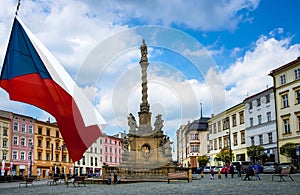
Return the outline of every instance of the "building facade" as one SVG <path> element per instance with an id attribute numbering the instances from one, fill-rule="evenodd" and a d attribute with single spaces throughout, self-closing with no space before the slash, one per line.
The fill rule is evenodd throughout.
<path id="1" fill-rule="evenodd" d="M 103 143 L 102 152 L 102 157 L 103 163 L 104 165 L 113 166 L 119 166 L 122 161 L 122 149 L 121 138 L 120 138 L 116 136 L 111 136 L 103 134 L 102 139 L 102 145 Z"/>
<path id="2" fill-rule="evenodd" d="M 82 159 L 76 162 L 75 163 L 75 174 L 78 175 L 95 175 L 97 176 L 102 175 L 102 168 L 103 164 L 102 157 L 102 137 L 99 137 L 86 151 L 83 156 Z"/>
<path id="3" fill-rule="evenodd" d="M 67 174 L 73 174 L 74 164 L 71 159 L 69 155 L 63 139 L 59 131 L 59 129 L 56 123 L 50 123 L 50 121 L 45 122 L 36 120 L 34 132 L 34 144 L 32 147 L 33 154 L 32 169 L 32 174 L 37 176 L 41 178 L 45 178 L 50 177 L 54 175 Z"/>
<path id="4" fill-rule="evenodd" d="M 279 151 L 284 144 L 289 143 L 298 143 L 300 146 L 300 56 L 297 59 L 286 64 L 278 68 L 271 71 L 269 76 L 272 76 L 275 90 L 275 96 L 276 114 L 277 120 L 278 142 L 278 147 Z M 292 162 L 295 164 L 297 164 L 295 159 L 291 159 L 279 153 L 279 162 Z"/>
<path id="5" fill-rule="evenodd" d="M 261 146 L 265 148 L 265 152 L 268 157 L 268 161 L 278 162 L 277 136 L 276 123 L 275 101 L 274 92 L 274 88 L 272 87 L 245 99 L 244 101 L 245 107 L 245 117 L 247 133 L 247 139 L 246 143 L 247 147 L 250 146 Z M 250 160 L 254 161 L 253 159 Z"/>
<path id="6" fill-rule="evenodd" d="M 245 122 L 244 104 L 240 103 L 215 116 L 213 114 L 211 118 L 208 122 L 209 136 L 209 146 L 210 165 L 220 165 L 223 163 L 216 160 L 216 156 L 221 150 L 221 149 L 226 147 L 230 149 L 233 157 L 231 161 L 243 161 L 248 160 L 247 152 L 246 147 L 246 129 Z"/>
<path id="7" fill-rule="evenodd" d="M 6 118 L 5 116 L 1 116 L 1 113 L 0 115 L 0 156 L 1 163 L 0 161 L 1 167 L 1 171 L 0 173 L 2 176 L 11 174 L 10 173 L 10 155 L 11 139 L 10 141 L 11 128 L 9 116 L 9 114 L 6 115 Z M 4 169 L 2 172 L 2 164 L 4 162 Z"/>

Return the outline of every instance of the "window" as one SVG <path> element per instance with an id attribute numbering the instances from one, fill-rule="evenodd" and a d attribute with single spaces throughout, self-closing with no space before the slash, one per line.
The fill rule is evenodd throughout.
<path id="1" fill-rule="evenodd" d="M 235 147 L 237 144 L 238 146 L 237 133 L 234 133 L 233 135 L 233 139 Z"/>
<path id="2" fill-rule="evenodd" d="M 13 151 L 13 160 L 18 160 L 18 152 L 17 151 Z"/>
<path id="3" fill-rule="evenodd" d="M 21 146 L 25 146 L 26 141 L 24 137 L 22 137 L 21 140 Z"/>
<path id="4" fill-rule="evenodd" d="M 219 149 L 223 148 L 222 147 L 222 138 L 220 138 L 222 137 L 218 138 L 219 142 Z"/>
<path id="5" fill-rule="evenodd" d="M 96 156 L 95 159 L 95 166 L 98 166 L 98 160 Z"/>
<path id="6" fill-rule="evenodd" d="M 28 127 L 28 131 L 31 135 L 33 132 L 33 127 L 34 126 L 30 125 Z"/>
<path id="7" fill-rule="evenodd" d="M 38 160 L 42 160 L 42 152 L 39 151 L 38 154 L 38 158 L 37 156 Z"/>
<path id="8" fill-rule="evenodd" d="M 282 85 L 286 83 L 286 76 L 285 75 L 281 75 L 280 78 L 280 84 Z"/>
<path id="9" fill-rule="evenodd" d="M 4 128 L 3 129 L 3 136 L 8 136 L 8 129 Z"/>
<path id="10" fill-rule="evenodd" d="M 270 94 L 269 94 L 265 96 L 266 98 L 266 103 L 269 103 L 270 101 Z"/>
<path id="11" fill-rule="evenodd" d="M 112 156 L 110 156 L 110 162 L 112 162 Z"/>
<path id="12" fill-rule="evenodd" d="M 110 153 L 112 153 L 112 147 L 110 147 Z"/>
<path id="13" fill-rule="evenodd" d="M 25 152 L 23 150 L 20 154 L 20 160 L 25 160 Z"/>
<path id="14" fill-rule="evenodd" d="M 229 145 L 229 140 L 228 136 L 224 136 L 223 141 L 224 139 L 224 147 L 228 147 Z"/>
<path id="15" fill-rule="evenodd" d="M 222 122 L 218 121 L 218 126 L 217 124 L 218 128 L 217 126 L 218 129 L 218 132 L 221 132 L 221 123 Z"/>
<path id="16" fill-rule="evenodd" d="M 57 154 L 55 154 L 55 161 L 58 162 L 59 160 L 59 155 Z"/>
<path id="17" fill-rule="evenodd" d="M 254 126 L 253 125 L 253 118 L 252 117 L 248 120 L 250 120 L 250 127 Z"/>
<path id="18" fill-rule="evenodd" d="M 24 124 L 21 125 L 21 130 L 22 132 L 26 132 L 26 125 Z"/>
<path id="19" fill-rule="evenodd" d="M 232 125 L 235 126 L 237 125 L 236 120 L 236 114 L 235 114 L 233 115 L 232 116 Z"/>
<path id="20" fill-rule="evenodd" d="M 288 107 L 288 94 L 284 94 L 283 96 L 282 94 L 282 107 L 284 108 Z"/>
<path id="21" fill-rule="evenodd" d="M 214 123 L 213 126 L 213 133 L 216 133 L 217 131 L 216 127 L 216 123 Z"/>
<path id="22" fill-rule="evenodd" d="M 199 152 L 199 145 L 195 145 L 195 152 Z"/>
<path id="23" fill-rule="evenodd" d="M 59 138 L 59 131 L 56 131 L 56 137 Z"/>
<path id="24" fill-rule="evenodd" d="M 83 156 L 82 159 L 82 165 L 85 165 L 85 156 Z"/>
<path id="25" fill-rule="evenodd" d="M 48 139 L 46 142 L 46 148 L 50 148 L 50 141 Z"/>
<path id="26" fill-rule="evenodd" d="M 261 106 L 261 99 L 259 98 L 255 101 L 257 101 L 257 106 Z"/>
<path id="27" fill-rule="evenodd" d="M 46 129 L 46 135 L 49 136 L 50 136 L 50 129 Z"/>
<path id="28" fill-rule="evenodd" d="M 297 116 L 298 124 L 298 131 L 300 131 L 300 116 Z"/>
<path id="29" fill-rule="evenodd" d="M 249 109 L 252 109 L 253 107 L 252 102 L 249 102 Z"/>
<path id="30" fill-rule="evenodd" d="M 7 148 L 7 140 L 5 139 L 3 139 L 3 148 Z"/>
<path id="31" fill-rule="evenodd" d="M 295 80 L 300 79 L 300 68 L 294 70 L 295 76 Z"/>
<path id="32" fill-rule="evenodd" d="M 290 134 L 290 128 L 289 119 L 283 119 L 284 129 L 284 133 L 286 134 Z"/>
<path id="33" fill-rule="evenodd" d="M 18 131 L 18 122 L 14 122 L 14 126 L 13 127 L 14 131 Z"/>
<path id="34" fill-rule="evenodd" d="M 40 138 L 38 141 L 38 147 L 42 147 L 42 140 Z"/>
<path id="35" fill-rule="evenodd" d="M 262 122 L 262 116 L 260 115 L 258 115 L 258 124 L 261 124 Z"/>
<path id="36" fill-rule="evenodd" d="M 93 161 L 93 157 L 90 157 L 90 166 L 93 166 L 94 165 Z"/>
<path id="37" fill-rule="evenodd" d="M 117 157 L 115 157 L 115 163 L 117 163 Z"/>
<path id="38" fill-rule="evenodd" d="M 267 121 L 270 122 L 271 120 L 271 112 L 267 112 Z"/>
<path id="39" fill-rule="evenodd" d="M 257 136 L 259 137 L 259 144 L 262 145 L 263 145 L 263 136 L 261 135 Z"/>
<path id="40" fill-rule="evenodd" d="M 240 124 L 244 124 L 244 112 L 242 110 L 239 114 L 240 120 Z"/>
<path id="41" fill-rule="evenodd" d="M 7 153 L 3 153 L 2 158 L 3 160 L 7 160 Z"/>
<path id="42" fill-rule="evenodd" d="M 229 129 L 229 117 L 228 117 L 224 119 L 223 122 L 223 130 Z"/>
<path id="43" fill-rule="evenodd" d="M 50 153 L 46 153 L 46 161 L 50 161 Z"/>
<path id="44" fill-rule="evenodd" d="M 273 138 L 272 133 L 268 133 L 268 139 L 269 143 L 273 143 Z"/>
<path id="45" fill-rule="evenodd" d="M 214 150 L 217 150 L 217 139 L 214 139 Z"/>
<path id="46" fill-rule="evenodd" d="M 18 137 L 14 136 L 13 140 L 13 144 L 16 145 L 18 145 Z"/>
<path id="47" fill-rule="evenodd" d="M 38 134 L 42 135 L 42 127 L 38 127 Z"/>
<path id="48" fill-rule="evenodd" d="M 105 147 L 105 152 L 108 152 L 107 147 Z"/>
<path id="49" fill-rule="evenodd" d="M 28 153 L 28 160 L 31 160 L 32 158 L 32 152 L 30 150 Z"/>
<path id="50" fill-rule="evenodd" d="M 250 136 L 251 146 L 253 146 L 255 145 L 255 141 L 253 135 L 251 138 Z"/>
<path id="51" fill-rule="evenodd" d="M 296 91 L 295 90 L 296 101 L 295 99 L 296 104 L 300 104 L 300 89 Z"/>
<path id="52" fill-rule="evenodd" d="M 245 131 L 241 131 L 241 144 L 245 144 Z"/>

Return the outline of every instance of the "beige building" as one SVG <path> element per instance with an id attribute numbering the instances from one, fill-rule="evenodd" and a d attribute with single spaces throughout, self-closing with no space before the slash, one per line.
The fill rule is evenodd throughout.
<path id="1" fill-rule="evenodd" d="M 57 124 L 48 122 L 36 121 L 36 124 L 34 134 L 33 160 L 32 167 L 32 171 L 33 175 L 36 175 L 42 178 L 49 177 L 55 174 L 72 174 L 74 169 L 74 164 L 71 159 L 62 137 L 59 131 Z"/>
<path id="2" fill-rule="evenodd" d="M 278 144 L 278 151 L 280 151 L 280 148 L 285 144 L 289 142 L 296 143 L 300 143 L 300 56 L 297 59 L 271 71 L 270 76 L 274 77 L 273 78 L 275 93 L 276 114 L 277 120 Z M 279 162 L 290 162 L 293 160 L 279 154 Z"/>
<path id="3" fill-rule="evenodd" d="M 11 149 L 10 144 L 10 121 L 9 116 L 7 117 L 0 116 L 0 159 L 1 167 L 4 159 L 5 165 L 4 172 L 2 172 L 2 166 L 0 174 L 2 175 L 5 175 L 10 174 L 10 147 Z"/>
<path id="4" fill-rule="evenodd" d="M 208 155 L 210 156 L 210 165 L 220 165 L 223 163 L 216 160 L 216 155 L 220 152 L 222 148 L 227 147 L 231 150 L 233 156 L 232 161 L 238 160 L 243 161 L 248 160 L 247 152 L 246 147 L 246 133 L 244 107 L 244 103 L 239 103 L 241 104 L 236 105 L 217 115 L 216 116 L 212 115 L 212 118 L 208 121 L 209 137 L 209 151 Z"/>
<path id="5" fill-rule="evenodd" d="M 194 173 L 196 170 L 199 166 L 197 158 L 199 156 L 206 156 L 207 152 L 207 148 L 208 142 L 207 137 L 208 129 L 208 125 L 207 121 L 210 119 L 206 117 L 202 117 L 199 119 L 195 120 L 191 123 L 189 123 L 186 125 L 181 125 L 179 129 L 177 131 L 177 153 L 178 163 L 184 167 L 192 167 Z"/>

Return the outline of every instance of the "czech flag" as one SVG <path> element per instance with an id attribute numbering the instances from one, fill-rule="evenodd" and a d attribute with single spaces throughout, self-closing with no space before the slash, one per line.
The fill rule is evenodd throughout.
<path id="1" fill-rule="evenodd" d="M 54 116 L 57 120 L 58 126 L 71 158 L 74 162 L 80 160 L 87 149 L 98 139 L 106 125 L 104 120 L 74 81 L 61 65 L 47 49 L 30 31 L 23 23 L 17 15 L 14 20 L 9 42 L 0 77 L 0 86 L 8 92 L 11 100 L 23 102 L 36 106 L 46 111 Z"/>

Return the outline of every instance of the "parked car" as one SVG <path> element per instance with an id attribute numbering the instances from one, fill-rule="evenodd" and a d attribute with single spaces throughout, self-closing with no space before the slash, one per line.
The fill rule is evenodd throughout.
<path id="1" fill-rule="evenodd" d="M 264 167 L 263 172 L 266 173 L 274 173 L 278 172 L 278 163 L 274 162 L 265 162 L 263 166 Z"/>
<path id="2" fill-rule="evenodd" d="M 206 173 L 210 173 L 212 168 L 213 169 L 216 167 L 214 166 L 207 166 L 205 167 L 204 168 L 203 172 Z"/>
<path id="3" fill-rule="evenodd" d="M 217 175 L 218 171 L 221 171 L 222 167 L 223 166 L 216 166 L 214 169 L 214 171 Z"/>
<path id="4" fill-rule="evenodd" d="M 297 171 L 297 167 L 295 166 L 291 163 L 280 163 L 279 166 L 279 171 L 280 173 L 282 169 L 286 168 L 291 167 L 291 173 L 296 173 Z"/>
<path id="5" fill-rule="evenodd" d="M 230 163 L 233 164 L 234 168 L 235 168 L 235 172 L 237 172 L 236 167 L 237 164 L 239 163 L 241 165 L 241 169 L 242 173 L 246 173 L 246 171 L 248 168 L 248 167 L 253 165 L 253 163 L 249 161 L 237 161 Z"/>

